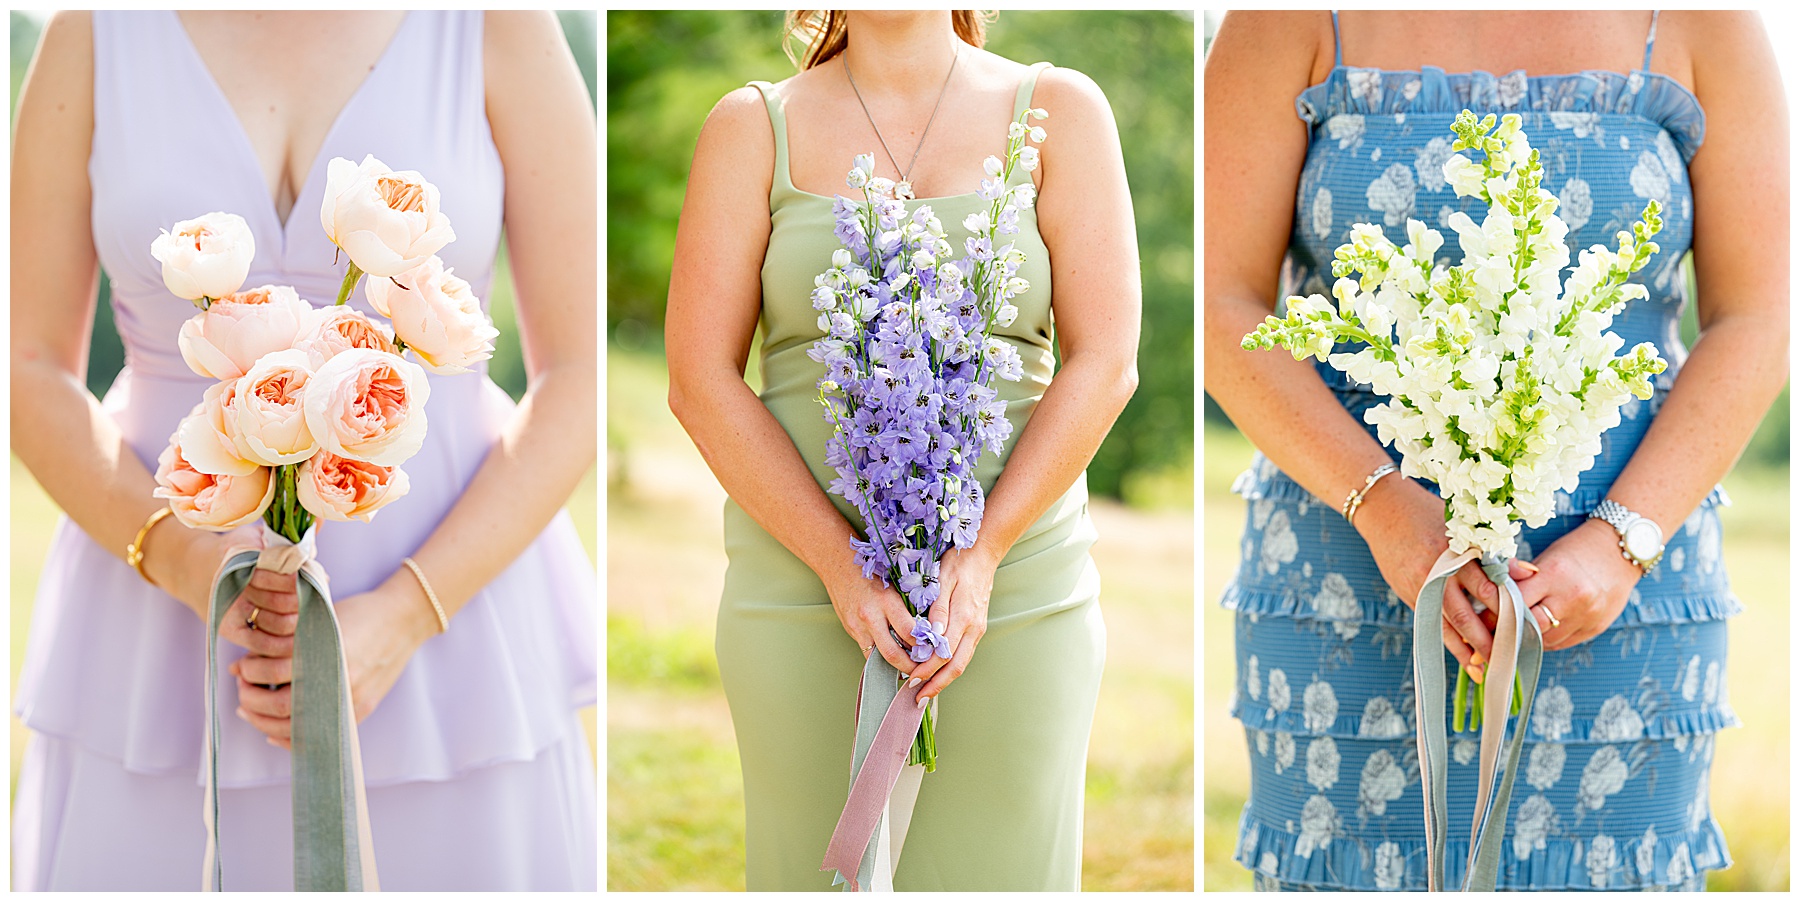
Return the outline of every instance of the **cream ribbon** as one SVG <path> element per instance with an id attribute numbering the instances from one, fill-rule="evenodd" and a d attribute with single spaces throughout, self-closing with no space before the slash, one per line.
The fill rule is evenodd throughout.
<path id="1" fill-rule="evenodd" d="M 1542 658 L 1542 636 L 1507 571 L 1508 559 L 1490 557 L 1481 559 L 1483 570 L 1499 589 L 1494 644 L 1482 686 L 1484 712 L 1502 712 L 1484 717 L 1481 740 L 1477 805 L 1471 825 L 1470 851 L 1463 891 L 1493 891 L 1496 885 L 1507 810 L 1534 699 Z M 1477 555 L 1471 550 L 1457 555 L 1445 550 L 1431 569 L 1414 609 L 1414 676 L 1415 720 L 1425 818 L 1429 890 L 1441 891 L 1445 882 L 1447 751 L 1445 699 L 1448 682 L 1442 660 L 1442 606 L 1449 577 Z M 1521 682 L 1522 704 L 1510 743 L 1504 739 L 1515 673 Z M 1503 744 L 1507 747 L 1504 767 L 1500 761 Z"/>

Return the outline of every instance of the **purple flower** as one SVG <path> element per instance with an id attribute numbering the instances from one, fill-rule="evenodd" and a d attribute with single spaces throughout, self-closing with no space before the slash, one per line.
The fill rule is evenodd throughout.
<path id="1" fill-rule="evenodd" d="M 947 638 L 940 632 L 924 617 L 916 617 L 911 633 L 912 637 L 919 642 L 909 650 L 909 657 L 916 663 L 922 663 L 930 658 L 934 653 L 939 657 L 948 660 L 952 655 Z"/>
<path id="2" fill-rule="evenodd" d="M 1019 231 L 1018 193 L 989 178 L 990 208 L 963 221 L 978 230 L 963 243 L 967 256 L 956 262 L 942 223 L 925 204 L 911 209 L 876 185 L 863 186 L 862 199 L 834 199 L 834 231 L 843 247 L 816 282 L 812 297 L 823 335 L 808 352 L 822 368 L 820 399 L 833 430 L 826 447 L 830 492 L 846 499 L 862 518 L 864 534 L 853 545 L 856 562 L 867 577 L 899 588 L 914 613 L 925 611 L 939 596 L 938 570 L 944 552 L 975 542 L 985 501 L 974 473 L 984 451 L 1002 449 L 1013 428 L 993 386 L 996 379 L 1021 379 L 1023 367 L 1016 348 L 993 337 L 995 322 L 1010 320 L 1008 300 L 1027 286 L 1014 275 L 1024 257 L 1006 237 Z M 924 623 L 919 653 L 949 657 L 947 642 Z"/>

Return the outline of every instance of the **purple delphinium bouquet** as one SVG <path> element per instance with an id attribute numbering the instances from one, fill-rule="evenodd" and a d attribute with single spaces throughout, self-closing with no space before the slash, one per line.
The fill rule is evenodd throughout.
<path id="1" fill-rule="evenodd" d="M 1000 451 L 1013 430 L 993 384 L 996 378 L 1019 381 L 1023 363 L 1015 347 L 993 335 L 994 327 L 1011 325 L 1019 311 L 1010 301 L 1030 286 L 1016 274 L 1026 255 L 1006 238 L 1019 232 L 1019 213 L 1034 201 L 1031 185 L 1008 185 L 1016 167 L 1036 168 L 1043 127 L 1026 125 L 1027 117 L 1047 118 L 1043 109 L 1031 109 L 1010 124 L 1006 158 L 988 157 L 978 193 L 990 206 L 965 218 L 965 257 L 955 262 L 942 223 L 925 204 L 908 213 L 891 180 L 874 176 L 873 154 L 857 155 L 846 183 L 863 194 L 859 201 L 839 195 L 834 201 L 835 233 L 843 246 L 833 254 L 833 267 L 817 277 L 812 299 L 823 335 L 808 354 L 826 367 L 817 396 L 835 430 L 826 445 L 826 463 L 838 473 L 828 490 L 848 500 L 864 519 L 866 535 L 851 544 L 866 577 L 897 587 L 914 616 L 912 660 L 952 656 L 948 641 L 924 616 L 939 595 L 939 565 L 947 550 L 973 546 L 986 502 L 975 469 L 983 451 Z M 928 708 L 907 763 L 935 769 L 934 721 Z"/>

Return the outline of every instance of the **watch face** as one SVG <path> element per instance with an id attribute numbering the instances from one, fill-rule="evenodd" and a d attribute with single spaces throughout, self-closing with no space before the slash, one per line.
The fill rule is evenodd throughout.
<path id="1" fill-rule="evenodd" d="M 1652 521 L 1639 520 L 1627 528 L 1623 537 L 1626 550 L 1635 558 L 1641 561 L 1647 561 L 1654 557 L 1661 549 L 1662 543 L 1660 530 Z"/>

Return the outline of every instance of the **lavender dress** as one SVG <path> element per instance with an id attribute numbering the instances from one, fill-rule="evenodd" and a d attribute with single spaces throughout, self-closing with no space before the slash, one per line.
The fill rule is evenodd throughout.
<path id="1" fill-rule="evenodd" d="M 215 209 L 246 217 L 258 245 L 248 284 L 290 283 L 315 304 L 330 304 L 342 273 L 317 218 L 328 160 L 371 153 L 396 168 L 418 170 L 438 186 L 458 237 L 440 256 L 486 298 L 500 233 L 504 176 L 484 112 L 482 12 L 411 12 L 325 138 L 286 224 L 279 222 L 247 137 L 173 12 L 94 12 L 93 239 L 112 282 L 114 312 L 128 360 L 103 403 L 142 462 L 153 468 L 175 425 L 209 385 L 184 366 L 175 337 L 193 308 L 166 291 L 147 248 L 160 227 Z M 593 889 L 597 883 L 595 774 L 577 710 L 596 701 L 595 572 L 567 515 L 562 513 L 520 557 L 461 610 L 446 633 L 425 642 L 360 733 L 376 855 L 383 889 Z M 200 885 L 205 838 L 200 810 L 204 627 L 191 611 L 149 584 L 66 519 L 59 525 L 41 579 L 16 711 L 32 731 L 15 798 L 13 876 L 16 889 L 193 890 Z M 484 373 L 431 377 L 429 437 L 407 466 L 413 492 L 368 523 L 328 523 L 320 531 L 320 556 L 338 599 L 376 587 L 430 535 L 482 462 L 513 406 Z M 289 756 L 239 719 L 226 716 L 220 762 L 225 887 L 278 890 L 292 887 Z M 244 652 L 221 641 L 221 669 Z"/>

